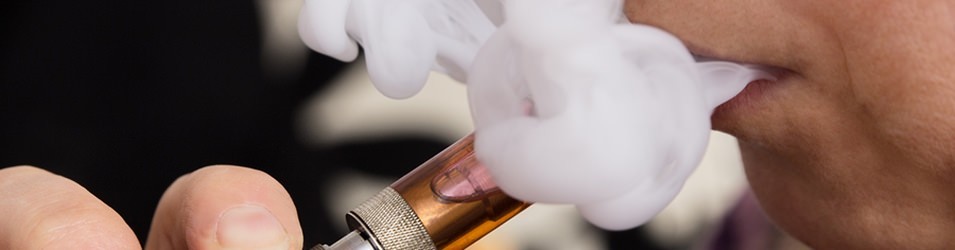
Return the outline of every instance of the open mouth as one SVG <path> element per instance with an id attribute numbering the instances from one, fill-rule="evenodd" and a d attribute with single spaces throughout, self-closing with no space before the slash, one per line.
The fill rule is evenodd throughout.
<path id="1" fill-rule="evenodd" d="M 756 81 L 768 80 L 769 81 L 779 81 L 787 76 L 792 73 L 790 70 L 779 67 L 764 64 L 747 62 L 729 59 L 718 58 L 714 57 L 706 56 L 691 52 L 691 54 L 696 62 L 722 61 L 735 63 L 760 70 L 767 73 L 770 77 L 767 79 L 761 79 Z"/>
<path id="2" fill-rule="evenodd" d="M 700 54 L 691 49 L 691 53 L 697 62 L 720 61 L 732 62 L 754 68 L 767 73 L 767 78 L 754 80 L 748 83 L 744 89 L 734 97 L 720 105 L 714 111 L 713 116 L 714 122 L 721 119 L 725 119 L 738 116 L 737 114 L 750 113 L 754 109 L 763 106 L 768 102 L 773 100 L 769 96 L 778 89 L 793 75 L 792 71 L 784 68 L 763 64 L 735 60 L 709 56 L 706 54 Z"/>

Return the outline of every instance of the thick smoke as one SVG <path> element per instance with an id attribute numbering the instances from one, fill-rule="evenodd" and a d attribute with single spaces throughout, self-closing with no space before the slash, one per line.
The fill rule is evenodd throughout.
<path id="1" fill-rule="evenodd" d="M 363 49 L 369 75 L 376 88 L 385 95 L 392 98 L 408 98 L 419 92 L 423 87 L 430 71 L 434 70 L 445 73 L 459 81 L 465 82 L 467 70 L 480 47 L 496 28 L 473 0 L 455 0 L 447 1 L 425 0 L 306 0 L 299 18 L 299 33 L 306 45 L 312 49 L 342 61 L 352 61 L 358 56 L 358 42 Z"/>
<path id="2" fill-rule="evenodd" d="M 680 41 L 668 33 L 652 27 L 622 22 L 620 0 L 475 0 L 423 0 L 407 1 L 385 0 L 308 0 L 300 20 L 300 31 L 306 43 L 312 48 L 341 60 L 353 60 L 357 54 L 355 39 L 362 45 L 373 82 L 388 97 L 409 97 L 420 89 L 429 70 L 441 71 L 467 83 L 476 130 L 476 152 L 501 188 L 515 198 L 535 202 L 576 204 L 586 219 L 605 229 L 625 229 L 643 224 L 670 202 L 702 158 L 710 131 L 709 117 L 715 107 L 738 94 L 749 81 L 768 77 L 757 71 L 729 62 L 696 62 Z"/>

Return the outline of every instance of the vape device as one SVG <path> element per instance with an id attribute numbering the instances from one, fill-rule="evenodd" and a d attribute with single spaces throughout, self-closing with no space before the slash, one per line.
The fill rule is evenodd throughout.
<path id="1" fill-rule="evenodd" d="M 351 211 L 346 216 L 347 223 L 353 231 L 334 244 L 316 246 L 312 250 L 341 250 L 345 249 L 386 250 L 463 249 L 472 244 L 529 206 L 530 204 L 512 198 L 503 193 L 492 180 L 485 167 L 476 158 L 473 150 L 474 134 L 463 138 L 409 173 Z"/>

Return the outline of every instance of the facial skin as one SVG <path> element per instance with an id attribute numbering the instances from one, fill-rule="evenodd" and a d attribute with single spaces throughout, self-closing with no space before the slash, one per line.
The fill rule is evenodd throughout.
<path id="1" fill-rule="evenodd" d="M 720 108 L 713 118 L 714 128 L 739 137 L 747 176 L 763 207 L 778 225 L 812 247 L 828 249 L 952 248 L 955 244 L 952 234 L 955 230 L 955 3 L 948 1 L 837 0 L 734 0 L 712 1 L 686 0 L 626 0 L 626 12 L 632 22 L 654 25 L 673 33 L 697 54 L 726 60 L 767 65 L 785 69 L 777 82 L 753 85 L 732 103 Z"/>

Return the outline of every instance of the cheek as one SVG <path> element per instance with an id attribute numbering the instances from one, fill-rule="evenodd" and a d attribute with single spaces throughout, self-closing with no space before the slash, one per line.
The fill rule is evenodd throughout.
<path id="1" fill-rule="evenodd" d="M 921 81 L 903 81 L 873 82 L 866 88 L 858 91 L 859 95 L 872 96 L 872 98 L 860 97 L 860 112 L 869 122 L 872 137 L 879 139 L 885 151 L 890 152 L 911 162 L 907 165 L 929 168 L 940 168 L 937 166 L 951 166 L 955 160 L 955 97 L 955 91 L 948 82 L 933 82 L 925 80 Z"/>
<path id="2" fill-rule="evenodd" d="M 926 3 L 896 2 L 874 3 L 855 1 L 858 13 L 831 13 L 827 16 L 834 25 L 833 31 L 839 33 L 846 60 L 845 70 L 850 87 L 852 106 L 856 112 L 849 114 L 863 122 L 871 138 L 877 138 L 883 150 L 907 159 L 917 166 L 935 166 L 950 165 L 955 160 L 955 86 L 950 79 L 955 79 L 955 72 L 951 68 L 955 63 L 955 51 L 950 48 L 955 37 L 951 31 L 953 26 L 938 21 L 949 17 L 944 7 Z"/>

